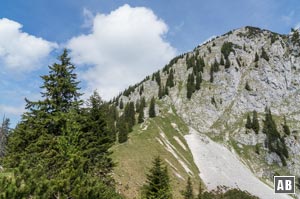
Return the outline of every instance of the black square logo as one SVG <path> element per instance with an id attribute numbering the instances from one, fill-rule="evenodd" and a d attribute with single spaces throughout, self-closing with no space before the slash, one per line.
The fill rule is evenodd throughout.
<path id="1" fill-rule="evenodd" d="M 274 189 L 275 193 L 281 193 L 294 194 L 295 192 L 295 176 L 274 176 Z"/>

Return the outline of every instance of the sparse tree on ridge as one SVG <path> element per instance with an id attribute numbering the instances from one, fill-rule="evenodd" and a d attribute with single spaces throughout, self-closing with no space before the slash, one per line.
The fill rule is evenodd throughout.
<path id="1" fill-rule="evenodd" d="M 148 199 L 170 199 L 173 197 L 172 196 L 169 177 L 167 167 L 162 165 L 162 161 L 160 157 L 156 157 L 153 162 L 153 165 L 148 174 L 147 177 L 146 185 L 144 185 L 143 190 L 143 198 Z"/>
<path id="2" fill-rule="evenodd" d="M 186 188 L 183 192 L 182 190 L 182 194 L 184 197 L 184 199 L 194 199 L 193 188 L 192 184 L 191 179 L 192 178 L 188 177 Z"/>
<path id="3" fill-rule="evenodd" d="M 152 97 L 150 102 L 149 111 L 149 117 L 153 118 L 154 117 L 156 116 L 155 109 L 155 99 L 156 98 Z"/>

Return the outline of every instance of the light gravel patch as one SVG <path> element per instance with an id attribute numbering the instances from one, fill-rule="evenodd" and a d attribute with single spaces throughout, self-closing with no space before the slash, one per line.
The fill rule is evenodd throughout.
<path id="1" fill-rule="evenodd" d="M 184 136 L 191 151 L 194 159 L 195 163 L 200 171 L 200 177 L 204 182 L 209 190 L 215 189 L 217 186 L 222 185 L 233 188 L 237 188 L 248 191 L 248 192 L 261 198 L 262 199 L 292 199 L 290 196 L 282 194 L 274 194 L 274 190 L 270 187 L 261 181 L 252 173 L 250 169 L 243 164 L 239 159 L 224 146 L 211 140 L 210 138 L 202 134 L 200 134 L 192 128 L 190 128 L 190 134 L 185 136 Z"/>

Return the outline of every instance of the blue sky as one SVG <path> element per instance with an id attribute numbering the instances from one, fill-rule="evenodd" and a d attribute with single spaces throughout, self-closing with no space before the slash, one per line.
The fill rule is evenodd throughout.
<path id="1" fill-rule="evenodd" d="M 291 27 L 300 27 L 300 2 L 296 0 L 283 1 L 277 0 L 250 0 L 246 1 L 236 0 L 212 0 L 208 1 L 194 0 L 185 1 L 181 0 L 166 1 L 156 0 L 116 1 L 100 0 L 54 0 L 50 1 L 42 0 L 1 0 L 0 6 L 0 116 L 7 115 L 12 121 L 12 127 L 20 119 L 20 115 L 24 109 L 24 97 L 34 100 L 39 99 L 41 81 L 39 76 L 47 73 L 47 66 L 53 63 L 63 48 L 68 47 L 74 64 L 78 66 L 77 70 L 82 89 L 86 97 L 96 88 L 104 98 L 108 99 L 115 95 L 130 84 L 134 84 L 156 70 L 163 67 L 173 56 L 191 50 L 196 46 L 212 36 L 222 34 L 230 30 L 248 25 L 255 26 L 284 34 L 289 33 Z"/>

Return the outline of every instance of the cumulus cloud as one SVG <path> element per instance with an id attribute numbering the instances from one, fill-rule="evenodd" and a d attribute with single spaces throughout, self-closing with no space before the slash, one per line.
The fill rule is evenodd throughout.
<path id="1" fill-rule="evenodd" d="M 57 44 L 47 41 L 41 38 L 36 37 L 21 31 L 22 26 L 20 23 L 4 18 L 0 19 L 0 20 L 0 64 L 6 68 L 16 71 L 29 71 L 37 68 L 40 62 L 47 57 L 52 50 L 57 47 Z"/>
<path id="2" fill-rule="evenodd" d="M 97 14 L 94 18 L 91 33 L 72 38 L 66 46 L 71 50 L 71 56 L 76 64 L 93 66 L 81 74 L 83 79 L 87 81 L 87 92 L 97 89 L 104 98 L 108 99 L 114 96 L 123 89 L 131 84 L 136 83 L 146 76 L 152 73 L 156 70 L 160 68 L 170 60 L 176 53 L 176 49 L 171 46 L 164 38 L 168 30 L 168 26 L 149 9 L 144 7 L 132 7 L 125 5 L 107 14 Z"/>

